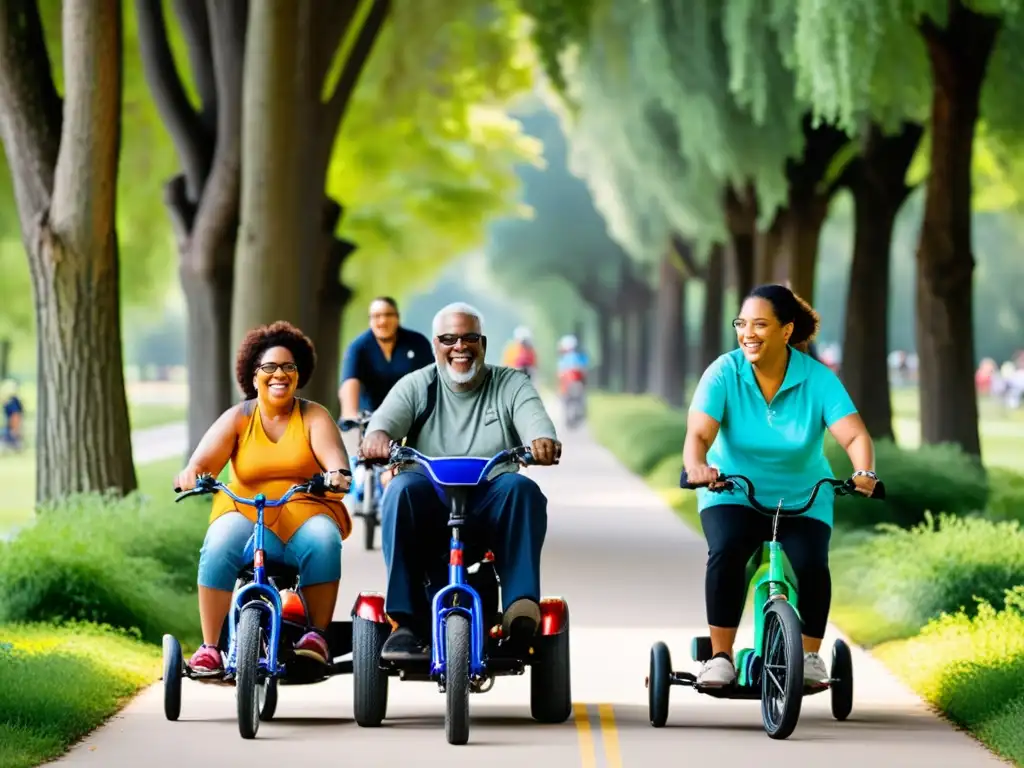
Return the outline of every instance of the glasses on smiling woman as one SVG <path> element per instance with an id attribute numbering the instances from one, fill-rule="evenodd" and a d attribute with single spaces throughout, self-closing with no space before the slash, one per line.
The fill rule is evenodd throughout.
<path id="1" fill-rule="evenodd" d="M 260 365 L 257 369 L 269 375 L 273 374 L 279 369 L 288 374 L 295 373 L 297 370 L 297 366 L 294 362 L 279 363 L 269 362 Z"/>

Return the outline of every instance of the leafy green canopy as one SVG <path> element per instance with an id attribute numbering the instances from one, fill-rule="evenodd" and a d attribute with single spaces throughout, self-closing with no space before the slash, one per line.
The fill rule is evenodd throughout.
<path id="1" fill-rule="evenodd" d="M 787 196 L 784 158 L 799 156 L 804 147 L 800 121 L 807 108 L 796 97 L 793 79 L 779 50 L 767 52 L 755 78 L 736 78 L 726 35 L 726 11 L 717 0 L 653 0 L 634 8 L 604 0 L 594 0 L 585 30 L 577 18 L 561 41 L 534 37 L 538 45 L 563 46 L 558 56 L 542 52 L 542 61 L 556 61 L 568 101 L 576 168 L 586 175 L 615 234 L 633 255 L 650 254 L 653 246 L 663 250 L 667 231 L 680 232 L 705 245 L 725 238 L 721 196 L 725 185 L 754 183 L 759 195 L 761 224 L 766 225 Z M 639 217 L 663 219 L 659 226 L 628 225 Z M 757 34 L 770 41 L 775 33 L 762 25 Z M 545 6 L 544 12 L 557 15 L 557 9 Z M 551 17 L 537 17 L 538 27 Z"/>
<path id="2" fill-rule="evenodd" d="M 812 105 L 817 116 L 854 132 L 868 116 L 888 128 L 901 119 L 928 120 L 932 86 L 927 53 L 919 25 L 927 19 L 945 29 L 950 5 L 949 0 L 853 0 L 844 3 L 815 0 L 771 0 L 767 15 L 763 0 L 729 0 L 726 12 L 726 30 L 737 80 L 750 83 L 752 94 L 761 92 L 757 84 L 763 56 L 779 52 L 796 77 L 796 97 Z M 966 0 L 965 5 L 976 12 L 1001 16 L 1003 23 L 988 69 L 982 96 L 982 113 L 993 131 L 1018 132 L 1024 99 L 1019 84 L 1024 76 L 1024 57 L 1020 56 L 1024 23 L 1020 0 Z M 758 32 L 765 19 L 775 34 L 773 41 Z"/>
<path id="3" fill-rule="evenodd" d="M 485 5 L 467 0 L 426 0 L 419 4 L 398 5 L 360 81 L 338 136 L 328 175 L 327 192 L 347 206 L 339 233 L 359 246 L 345 267 L 345 282 L 356 289 L 355 305 L 346 318 L 346 330 L 365 323 L 365 301 L 380 292 L 400 296 L 425 288 L 450 261 L 484 242 L 488 220 L 501 215 L 518 215 L 516 164 L 537 162 L 541 146 L 522 135 L 519 123 L 506 115 L 507 103 L 532 85 L 534 65 L 525 20 L 514 3 L 503 0 Z"/>

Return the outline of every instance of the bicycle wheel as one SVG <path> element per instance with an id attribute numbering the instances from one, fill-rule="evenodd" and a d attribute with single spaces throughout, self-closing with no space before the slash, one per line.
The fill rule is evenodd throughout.
<path id="1" fill-rule="evenodd" d="M 765 613 L 763 633 L 764 637 L 761 704 L 763 724 L 766 732 L 771 739 L 787 739 L 795 729 L 800 715 L 803 696 L 803 652 L 800 620 L 792 606 L 784 600 L 774 600 Z"/>

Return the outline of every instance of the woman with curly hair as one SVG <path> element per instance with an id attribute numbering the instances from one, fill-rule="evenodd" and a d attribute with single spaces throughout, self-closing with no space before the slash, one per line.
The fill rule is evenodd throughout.
<path id="1" fill-rule="evenodd" d="M 682 459 L 690 484 L 715 484 L 719 472 L 749 477 L 762 505 L 774 507 L 782 497 L 798 505 L 808 499 L 813 485 L 821 478 L 833 476 L 822 446 L 826 429 L 846 451 L 855 471 L 852 478 L 859 492 L 870 496 L 875 485 L 873 442 L 848 393 L 834 372 L 808 355 L 808 345 L 818 330 L 819 316 L 806 302 L 783 285 L 762 285 L 750 292 L 734 322 L 739 348 L 718 358 L 703 374 L 691 402 Z M 732 654 L 747 589 L 746 563 L 772 534 L 772 517 L 755 511 L 740 488 L 728 491 L 697 490 L 699 514 L 709 550 L 704 592 L 713 656 L 705 663 L 697 680 L 704 686 L 728 686 L 737 679 Z M 809 511 L 780 524 L 778 535 L 799 583 L 800 610 L 803 623 L 804 680 L 813 686 L 830 677 L 819 654 L 830 606 L 829 546 L 833 519 L 834 494 L 820 491 Z"/>
<path id="2" fill-rule="evenodd" d="M 302 332 L 284 321 L 251 330 L 241 343 L 237 356 L 236 378 L 245 400 L 226 411 L 209 429 L 175 482 L 178 489 L 193 489 L 199 474 L 219 475 L 229 460 L 231 465 L 231 491 L 248 498 L 262 492 L 270 499 L 281 496 L 288 488 L 322 472 L 332 493 L 324 497 L 298 495 L 283 506 L 265 511 L 267 559 L 288 564 L 299 569 L 301 589 L 313 628 L 295 644 L 295 653 L 328 664 L 329 652 L 324 632 L 332 618 L 340 580 L 342 540 L 351 533 L 351 520 L 339 496 L 347 490 L 350 481 L 340 470 L 349 471 L 348 457 L 333 417 L 321 405 L 295 397 L 296 390 L 306 385 L 315 369 L 316 357 L 312 342 Z M 203 644 L 193 655 L 188 664 L 199 676 L 216 676 L 223 672 L 222 658 L 217 646 L 238 573 L 243 566 L 243 551 L 257 521 L 255 508 L 237 504 L 224 493 L 214 497 L 209 527 L 200 554 L 198 585 Z"/>

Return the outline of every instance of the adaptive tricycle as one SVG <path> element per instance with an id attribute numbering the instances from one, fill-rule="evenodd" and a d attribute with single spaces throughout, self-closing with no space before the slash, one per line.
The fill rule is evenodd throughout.
<path id="1" fill-rule="evenodd" d="M 353 467 L 361 467 L 364 471 L 359 473 L 360 477 L 354 478 L 350 493 L 359 504 L 353 512 L 354 516 L 362 518 L 364 525 L 364 546 L 367 551 L 372 551 L 374 547 L 376 529 L 380 524 L 380 508 L 379 501 L 383 491 L 380 477 L 384 468 L 378 463 L 371 463 L 354 456 L 349 459 Z M 364 411 L 355 419 L 340 419 L 338 424 L 342 432 L 347 432 L 353 429 L 360 429 L 360 440 L 365 436 L 365 429 L 372 416 L 372 412 Z"/>
<path id="2" fill-rule="evenodd" d="M 853 708 L 853 671 L 850 647 L 839 638 L 833 647 L 829 682 L 819 685 L 804 685 L 802 630 L 798 609 L 798 583 L 777 536 L 780 517 L 801 515 L 810 508 L 821 486 L 827 484 L 834 487 L 836 495 L 847 495 L 856 492 L 852 480 L 823 479 L 816 483 L 807 504 L 796 510 L 784 510 L 782 498 L 774 511 L 756 501 L 753 483 L 743 475 L 722 475 L 716 480 L 723 485 L 710 491 L 719 492 L 735 488 L 739 480 L 752 506 L 761 513 L 773 516 L 772 539 L 753 555 L 747 566 L 748 584 L 754 589 L 756 612 L 754 619 L 754 648 L 741 648 L 734 656 L 737 675 L 735 684 L 724 687 L 700 685 L 693 673 L 673 671 L 669 651 L 665 643 L 657 642 L 651 650 L 649 675 L 645 683 L 649 693 L 649 717 L 653 727 L 663 727 L 667 721 L 670 685 L 683 685 L 714 697 L 730 699 L 760 699 L 764 729 L 770 738 L 787 739 L 797 727 L 803 696 L 830 690 L 832 715 L 839 721 L 845 720 Z M 702 663 L 712 658 L 711 638 L 706 636 L 692 638 L 691 655 L 694 661 Z M 870 498 L 881 499 L 885 494 L 883 483 L 878 481 Z M 684 470 L 680 480 L 680 488 L 691 489 L 708 486 L 689 484 Z"/>
<path id="3" fill-rule="evenodd" d="M 489 691 L 497 676 L 522 674 L 531 666 L 531 716 L 541 723 L 563 723 L 571 715 L 569 613 L 565 599 L 547 596 L 540 601 L 541 623 L 529 648 L 512 648 L 502 636 L 500 585 L 492 552 L 484 552 L 478 562 L 468 556 L 460 530 L 467 521 L 469 495 L 500 462 L 531 463 L 532 455 L 527 446 L 503 451 L 492 458 L 429 458 L 410 448 L 392 444 L 390 464 L 415 462 L 424 468 L 440 497 L 448 502 L 450 537 L 448 581 L 433 597 L 431 659 L 391 664 L 381 660 L 381 650 L 392 628 L 385 611 L 384 595 L 361 592 L 353 609 L 353 672 L 355 721 L 361 726 L 379 726 L 386 715 L 389 675 L 405 680 L 435 681 L 446 695 L 446 737 L 450 744 L 466 744 L 469 736 L 469 694 Z M 464 561 L 475 562 L 467 569 Z"/>
<path id="4" fill-rule="evenodd" d="M 257 519 L 253 532 L 245 547 L 247 561 L 251 556 L 252 564 L 243 568 L 236 583 L 231 610 L 225 622 L 218 647 L 224 660 L 224 675 L 212 678 L 196 676 L 184 661 L 180 642 L 170 634 L 163 636 L 164 711 L 168 720 L 177 720 L 181 707 L 182 678 L 235 686 L 239 730 L 243 738 L 254 739 L 261 720 L 270 720 L 276 712 L 278 685 L 299 685 L 320 682 L 332 676 L 352 672 L 352 660 L 337 660 L 352 651 L 351 621 L 331 622 L 326 633 L 331 662 L 328 666 L 292 652 L 293 644 L 310 629 L 305 603 L 300 592 L 298 571 L 283 563 L 265 562 L 264 541 L 264 508 L 283 506 L 296 492 L 322 496 L 327 489 L 323 476 L 319 473 L 305 483 L 293 486 L 280 499 L 270 500 L 260 493 L 252 499 L 242 498 L 208 474 L 200 476 L 194 489 L 178 494 L 176 501 L 195 495 L 223 492 L 239 503 L 256 507 Z"/>

